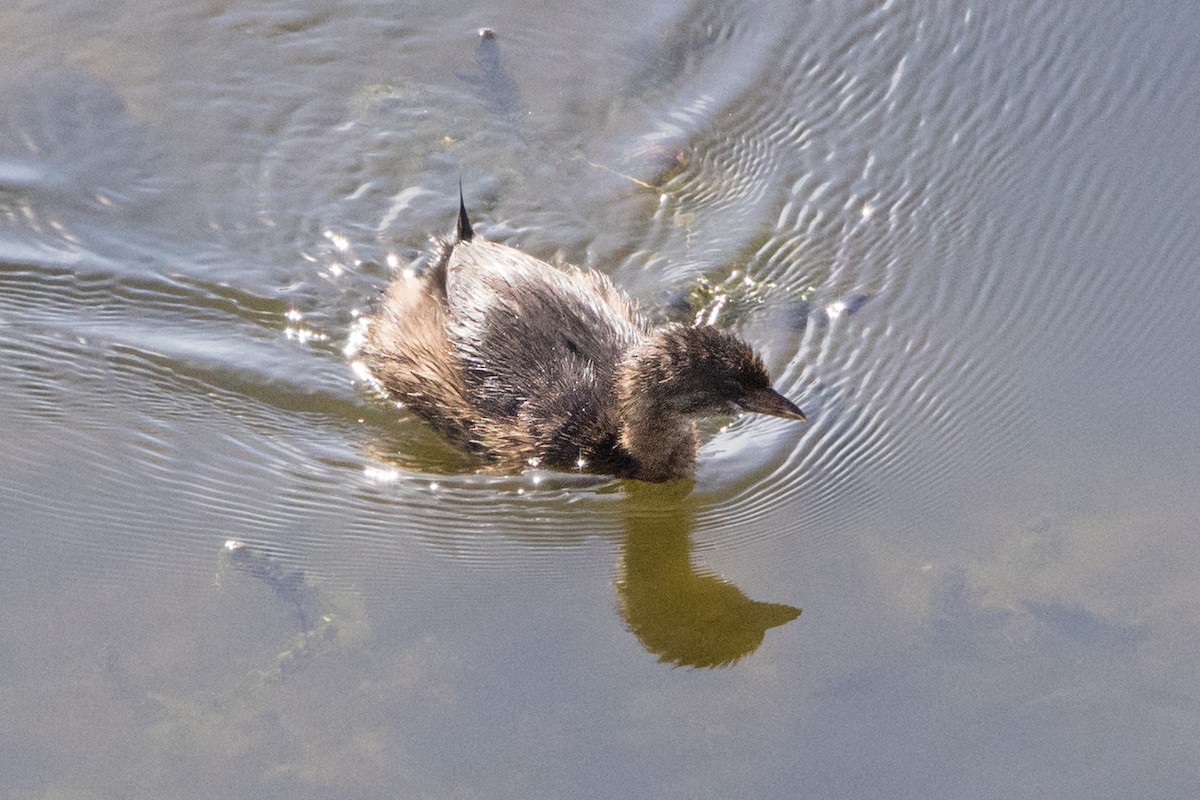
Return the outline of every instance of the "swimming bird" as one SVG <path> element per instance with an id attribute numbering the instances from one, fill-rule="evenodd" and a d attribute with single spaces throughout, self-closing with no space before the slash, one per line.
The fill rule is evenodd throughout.
<path id="1" fill-rule="evenodd" d="M 368 322 L 358 356 L 385 395 L 409 408 L 451 442 L 508 471 L 534 467 L 595 473 L 655 482 L 689 478 L 694 472 L 698 444 L 695 417 L 748 411 L 801 421 L 807 418 L 795 404 L 773 389 L 762 359 L 741 338 L 707 325 L 647 325 L 631 301 L 602 273 L 569 266 L 560 269 L 506 245 L 486 241 L 474 233 L 461 193 L 455 234 L 439 241 L 431 266 L 421 275 L 397 275 Z"/>

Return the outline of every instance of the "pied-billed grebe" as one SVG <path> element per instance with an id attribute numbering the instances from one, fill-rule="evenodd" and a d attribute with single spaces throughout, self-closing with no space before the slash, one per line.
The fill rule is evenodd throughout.
<path id="1" fill-rule="evenodd" d="M 461 195 L 456 236 L 441 242 L 434 263 L 422 276 L 400 275 L 393 281 L 369 324 L 358 355 L 385 393 L 414 411 L 450 441 L 510 470 L 533 466 L 613 475 L 657 482 L 689 477 L 694 471 L 697 444 L 692 417 L 743 410 L 803 421 L 803 411 L 773 389 L 761 359 L 740 339 L 709 326 L 666 325 L 651 329 L 605 275 L 572 267 L 559 269 L 508 246 L 484 241 L 474 235 Z"/>

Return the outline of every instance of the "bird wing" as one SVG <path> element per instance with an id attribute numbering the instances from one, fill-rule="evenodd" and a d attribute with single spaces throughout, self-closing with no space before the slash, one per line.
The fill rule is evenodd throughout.
<path id="1" fill-rule="evenodd" d="M 516 417 L 531 398 L 547 407 L 598 402 L 596 395 L 610 386 L 615 367 L 625 350 L 642 336 L 642 327 L 628 301 L 603 274 L 571 268 L 560 270 L 508 246 L 477 240 L 457 243 L 447 262 L 446 285 L 450 338 L 463 363 L 468 389 L 484 412 L 500 417 Z"/>

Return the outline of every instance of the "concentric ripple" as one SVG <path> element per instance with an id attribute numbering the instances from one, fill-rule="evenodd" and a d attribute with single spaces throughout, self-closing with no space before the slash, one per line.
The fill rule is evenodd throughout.
<path id="1" fill-rule="evenodd" d="M 898 486 L 930 507 L 943 502 L 949 483 L 985 479 L 991 470 L 1020 456 L 1032 436 L 1030 413 L 1042 359 L 1134 359 L 1151 350 L 1153 331 L 1129 304 L 1182 318 L 1194 311 L 1169 296 L 1194 297 L 1200 274 L 1187 250 L 1195 247 L 1194 224 L 1182 213 L 1163 207 L 1160 228 L 1126 242 L 1111 226 L 1137 216 L 1108 160 L 1084 156 L 1099 147 L 1107 123 L 1128 127 L 1154 118 L 1159 84 L 1128 77 L 1154 73 L 1153 31 L 1134 24 L 1124 27 L 1125 41 L 1100 43 L 1082 33 L 1090 28 L 1058 7 L 1012 10 L 957 8 L 919 17 L 900 4 L 886 4 L 844 26 L 823 18 L 778 45 L 783 54 L 711 116 L 716 122 L 694 134 L 687 148 L 702 155 L 666 189 L 667 205 L 691 216 L 687 231 L 718 231 L 730 260 L 774 292 L 740 321 L 773 356 L 784 385 L 810 413 L 811 423 L 801 431 L 769 420 L 743 420 L 724 434 L 746 442 L 712 442 L 710 472 L 726 478 L 750 466 L 757 479 L 713 487 L 697 524 L 721 542 L 779 536 L 782 510 L 791 530 L 822 534 L 852 526 Z M 1197 190 L 1170 173 L 1160 175 L 1164 197 L 1196 196 Z M 1177 52 L 1168 57 L 1173 70 L 1195 69 L 1198 54 Z M 773 206 L 774 229 L 765 237 L 759 233 L 763 205 Z M 1144 60 L 1120 65 L 1100 55 L 1116 49 Z M 1096 242 L 1094 259 L 1080 260 L 1088 242 Z M 1116 259 L 1101 250 L 1115 246 L 1126 251 Z M 1000 37 L 1011 47 L 984 46 Z M 1147 129 L 1150 142 L 1164 135 Z"/>

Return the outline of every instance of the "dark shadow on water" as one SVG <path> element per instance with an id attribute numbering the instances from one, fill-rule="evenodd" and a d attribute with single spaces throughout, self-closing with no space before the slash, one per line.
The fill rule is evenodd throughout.
<path id="1" fill-rule="evenodd" d="M 625 508 L 625 530 L 621 567 L 617 582 L 619 610 L 629 628 L 647 650 L 664 663 L 701 668 L 727 667 L 758 650 L 768 629 L 786 624 L 798 617 L 802 610 L 785 604 L 753 601 L 737 587 L 719 576 L 696 568 L 691 560 L 692 542 L 690 536 L 696 501 L 690 494 L 690 486 L 657 486 L 630 481 Z"/>
<path id="2" fill-rule="evenodd" d="M 478 31 L 478 41 L 475 52 L 475 72 L 457 76 L 471 87 L 479 100 L 491 114 L 514 124 L 521 112 L 521 97 L 519 88 L 503 64 L 496 34 L 492 29 L 484 28 Z"/>

